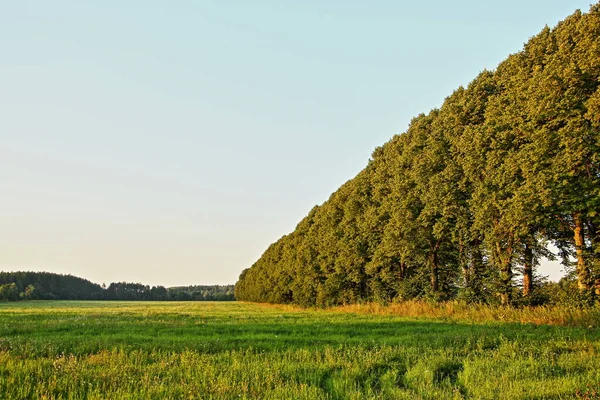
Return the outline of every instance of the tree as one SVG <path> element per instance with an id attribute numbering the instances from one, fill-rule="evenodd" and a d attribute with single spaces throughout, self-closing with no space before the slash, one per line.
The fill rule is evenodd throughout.
<path id="1" fill-rule="evenodd" d="M 19 298 L 19 293 L 17 287 L 15 283 L 10 283 L 8 284 L 0 285 L 0 300 L 7 301 L 17 301 Z"/>
<path id="2" fill-rule="evenodd" d="M 440 108 L 414 118 L 406 131 L 375 150 L 366 168 L 334 192 L 326 202 L 312 210 L 298 225 L 295 231 L 277 241 L 248 269 L 241 274 L 235 290 L 238 299 L 323 306 L 372 300 L 384 302 L 425 296 L 442 300 L 457 297 L 471 301 L 513 303 L 515 295 L 519 301 L 531 302 L 539 282 L 535 269 L 541 257 L 549 255 L 545 246 L 550 240 L 559 248 L 565 264 L 575 255 L 578 286 L 583 293 L 600 292 L 600 3 L 591 7 L 589 14 L 575 13 L 552 29 L 546 28 L 529 40 L 522 51 L 508 57 L 495 71 L 483 71 L 465 88 L 458 88 Z"/>

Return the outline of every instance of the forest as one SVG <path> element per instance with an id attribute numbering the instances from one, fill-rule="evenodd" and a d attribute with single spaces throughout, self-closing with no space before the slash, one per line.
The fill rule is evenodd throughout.
<path id="1" fill-rule="evenodd" d="M 0 272 L 0 301 L 37 300 L 141 300 L 164 301 L 229 301 L 234 300 L 233 293 L 234 289 L 233 285 L 203 285 L 176 287 L 150 286 L 139 283 L 129 283 L 125 282 L 111 283 L 108 287 L 99 285 L 78 277 L 46 272 Z"/>
<path id="2" fill-rule="evenodd" d="M 242 272 L 235 287 L 236 300 L 323 306 L 369 302 L 385 303 L 414 299 L 449 300 L 508 305 L 564 302 L 591 306 L 600 296 L 600 2 L 585 13 L 577 11 L 552 28 L 547 27 L 526 42 L 522 50 L 509 56 L 493 71 L 483 70 L 467 87 L 458 87 L 439 108 L 413 118 L 407 130 L 375 150 L 365 169 L 340 187 L 324 204 L 314 207 L 292 232 L 273 243 L 251 267 Z M 542 258 L 560 258 L 569 274 L 558 283 L 548 282 L 535 271 Z M 556 256 L 548 250 L 550 244 L 559 250 Z"/>

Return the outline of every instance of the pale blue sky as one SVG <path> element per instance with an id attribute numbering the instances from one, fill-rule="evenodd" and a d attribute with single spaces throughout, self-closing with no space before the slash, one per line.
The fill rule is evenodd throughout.
<path id="1" fill-rule="evenodd" d="M 52 1 L 0 1 L 0 270 L 43 270 L 74 274 L 97 282 L 128 281 L 168 285 L 234 283 L 242 269 L 250 266 L 272 242 L 292 230 L 303 216 L 364 167 L 373 149 L 406 128 L 411 118 L 441 104 L 454 89 L 469 82 L 483 69 L 492 69 L 547 24 L 552 26 L 578 8 L 588 11 L 590 1 L 541 0 L 404 2 L 400 1 Z M 546 267 L 552 277 L 560 276 L 560 267 Z"/>

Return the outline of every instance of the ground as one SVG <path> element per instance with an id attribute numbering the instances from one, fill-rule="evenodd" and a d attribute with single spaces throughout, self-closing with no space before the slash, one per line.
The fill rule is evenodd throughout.
<path id="1" fill-rule="evenodd" d="M 226 399 L 241 398 L 292 399 L 413 399 L 496 398 L 501 399 L 592 398 L 600 388 L 600 331 L 592 327 L 568 327 L 500 322 L 479 323 L 325 310 L 308 310 L 235 302 L 34 302 L 0 303 L 0 399 Z"/>

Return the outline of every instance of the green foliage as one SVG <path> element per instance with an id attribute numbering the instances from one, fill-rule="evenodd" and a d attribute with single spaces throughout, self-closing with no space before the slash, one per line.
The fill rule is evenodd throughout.
<path id="1" fill-rule="evenodd" d="M 19 292 L 17 287 L 15 283 L 8 283 L 10 284 L 6 284 L 0 285 L 0 301 L 14 301 L 18 300 L 19 296 Z"/>
<path id="2" fill-rule="evenodd" d="M 366 168 L 340 188 L 299 223 L 296 230 L 270 246 L 256 263 L 242 273 L 235 288 L 236 298 L 250 301 L 325 306 L 374 301 L 383 303 L 418 298 L 445 300 L 457 298 L 477 303 L 536 304 L 554 301 L 552 296 L 537 289 L 543 284 L 534 271 L 550 242 L 558 247 L 565 263 L 576 257 L 577 287 L 568 287 L 570 297 L 588 299 L 592 303 L 600 297 L 600 124 L 600 8 L 597 3 L 587 14 L 576 12 L 552 29 L 546 28 L 528 41 L 521 52 L 511 55 L 493 71 L 484 71 L 465 88 L 460 87 L 439 108 L 413 118 L 407 130 L 375 150 Z"/>
<path id="3" fill-rule="evenodd" d="M 14 284 L 17 292 L 17 298 L 29 300 L 39 299 L 50 300 L 58 299 L 69 300 L 88 300 L 101 299 L 103 292 L 102 287 L 87 280 L 70 275 L 65 275 L 43 272 L 0 272 L 0 285 Z"/>
<path id="4" fill-rule="evenodd" d="M 162 286 L 150 286 L 139 283 L 129 283 L 125 282 L 111 283 L 106 289 L 100 286 L 84 279 L 72 276 L 43 272 L 0 272 L 0 301 L 34 300 L 143 300 L 164 301 L 168 300 L 175 301 L 234 301 L 234 285 L 204 285 L 166 288 Z"/>
<path id="5" fill-rule="evenodd" d="M 234 301 L 234 285 L 196 285 L 194 286 L 171 287 L 166 290 L 166 292 L 163 292 L 165 296 L 164 300 L 172 300 L 177 301 L 181 300 L 202 301 Z"/>
<path id="6" fill-rule="evenodd" d="M 551 282 L 547 282 L 540 286 L 536 291 L 536 297 L 541 298 L 541 302 L 548 304 L 575 307 L 588 307 L 593 306 L 597 299 L 595 295 L 589 291 L 583 291 L 577 290 L 577 280 L 567 277 L 562 279 L 557 283 Z"/>

